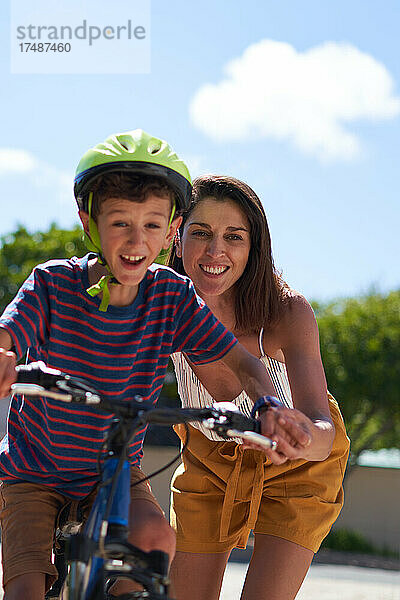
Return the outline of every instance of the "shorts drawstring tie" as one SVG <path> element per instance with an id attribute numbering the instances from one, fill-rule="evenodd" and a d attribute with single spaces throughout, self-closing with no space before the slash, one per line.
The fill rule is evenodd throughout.
<path id="1" fill-rule="evenodd" d="M 227 480 L 220 525 L 220 530 L 219 541 L 225 541 L 228 537 L 229 529 L 235 502 L 238 495 L 238 488 L 244 453 L 251 450 L 244 450 L 240 444 L 235 449 L 234 463 L 232 471 Z M 249 512 L 247 520 L 247 525 L 249 530 L 254 529 L 257 519 L 263 491 L 264 469 L 264 465 L 266 458 L 264 454 L 258 451 L 254 451 L 254 455 L 256 463 L 256 467 L 252 484 L 252 491 Z"/>

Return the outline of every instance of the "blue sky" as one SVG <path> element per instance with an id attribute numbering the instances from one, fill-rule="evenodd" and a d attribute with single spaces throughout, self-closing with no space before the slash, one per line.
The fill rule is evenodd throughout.
<path id="1" fill-rule="evenodd" d="M 249 0 L 245 3 L 211 0 L 199 2 L 151 0 L 151 68 L 149 74 L 101 75 L 31 75 L 10 73 L 10 18 L 9 1 L 0 3 L 1 136 L 0 143 L 0 183 L 2 188 L 0 236 L 10 232 L 21 222 L 33 231 L 54 222 L 67 227 L 77 222 L 71 182 L 81 154 L 111 133 L 140 127 L 169 141 L 178 153 L 188 161 L 193 176 L 206 172 L 229 174 L 246 180 L 261 197 L 269 219 L 276 263 L 289 283 L 309 298 L 323 300 L 367 292 L 373 286 L 383 291 L 399 288 L 399 205 L 400 87 L 399 42 L 400 5 L 396 0 L 276 1 Z M 125 0 L 99 3 L 109 8 Z"/>

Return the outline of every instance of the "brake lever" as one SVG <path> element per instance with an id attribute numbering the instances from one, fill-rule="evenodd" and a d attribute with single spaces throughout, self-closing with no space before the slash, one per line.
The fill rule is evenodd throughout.
<path id="1" fill-rule="evenodd" d="M 217 434 L 226 439 L 235 437 L 246 441 L 255 443 L 264 449 L 276 450 L 277 446 L 277 442 L 261 434 L 261 425 L 260 421 L 248 417 L 242 413 L 236 405 L 230 402 L 221 402 L 213 405 L 212 409 L 214 409 L 215 415 L 203 424 L 208 428 L 214 430 Z"/>
<path id="2" fill-rule="evenodd" d="M 81 402 L 87 404 L 100 404 L 101 398 L 96 391 L 85 382 L 81 380 L 62 373 L 61 371 L 47 367 L 43 361 L 38 361 L 27 365 L 21 365 L 16 367 L 17 377 L 17 382 L 11 385 L 11 392 L 31 396 L 42 396 L 67 402 Z"/>
<path id="3" fill-rule="evenodd" d="M 25 365 L 20 365 L 16 367 L 17 379 L 17 384 L 29 384 L 41 386 L 46 389 L 55 386 L 57 381 L 62 375 L 61 371 L 47 367 L 47 366 L 42 360 Z"/>
<path id="4" fill-rule="evenodd" d="M 67 397 L 70 399 L 64 401 L 73 401 L 77 403 L 80 402 L 87 404 L 100 404 L 102 399 L 97 392 L 82 382 L 70 379 L 61 379 L 56 382 L 56 386 L 63 391 L 64 397 L 63 399 Z"/>

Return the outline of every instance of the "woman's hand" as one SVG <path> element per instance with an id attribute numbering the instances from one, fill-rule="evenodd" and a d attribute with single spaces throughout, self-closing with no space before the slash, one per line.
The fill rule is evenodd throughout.
<path id="1" fill-rule="evenodd" d="M 298 410 L 283 407 L 267 409 L 260 417 L 262 434 L 277 442 L 277 450 L 265 450 L 253 442 L 244 444 L 244 448 L 250 448 L 264 451 L 268 458 L 275 464 L 282 464 L 288 460 L 304 459 L 309 460 L 323 460 L 329 455 L 334 437 L 334 426 L 330 421 L 321 419 L 314 421 Z"/>
<path id="2" fill-rule="evenodd" d="M 16 373 L 15 369 L 16 365 L 16 356 L 13 352 L 5 350 L 4 348 L 0 348 L 0 398 L 10 395 L 10 390 L 11 384 L 16 381 Z"/>
<path id="3" fill-rule="evenodd" d="M 298 450 L 300 447 L 304 448 L 311 443 L 311 437 L 309 431 L 286 414 L 289 409 L 282 407 L 272 407 L 261 413 L 260 419 L 261 425 L 261 434 L 278 443 L 277 444 L 276 450 L 266 450 L 254 442 L 247 442 L 243 444 L 243 448 L 249 448 L 264 451 L 268 458 L 275 464 L 282 464 L 289 459 L 297 458 Z"/>
<path id="4" fill-rule="evenodd" d="M 320 416 L 316 418 L 310 418 L 301 411 L 296 409 L 284 408 L 279 416 L 278 421 L 286 432 L 287 436 L 291 431 L 296 432 L 295 424 L 307 434 L 309 440 L 308 443 L 304 443 L 304 438 L 300 439 L 293 436 L 286 454 L 289 459 L 304 459 L 314 461 L 318 461 L 325 460 L 330 454 L 335 434 L 335 429 L 330 417 Z"/>

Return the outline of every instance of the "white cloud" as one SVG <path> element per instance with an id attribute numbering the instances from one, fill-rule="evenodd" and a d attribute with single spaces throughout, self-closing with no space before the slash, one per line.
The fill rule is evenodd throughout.
<path id="1" fill-rule="evenodd" d="M 0 148 L 0 176 L 18 173 L 28 173 L 33 171 L 37 163 L 36 158 L 31 154 L 25 150 L 9 148 Z"/>
<path id="2" fill-rule="evenodd" d="M 400 111 L 400 97 L 393 93 L 393 81 L 385 66 L 372 57 L 349 44 L 329 42 L 302 52 L 297 52 L 290 44 L 268 40 L 264 40 L 247 48 L 242 56 L 225 65 L 225 78 L 217 84 L 206 84 L 197 91 L 190 104 L 190 116 L 195 126 L 216 141 L 235 141 L 268 138 L 288 140 L 302 152 L 316 156 L 321 160 L 350 160 L 361 154 L 361 143 L 357 136 L 348 129 L 348 123 L 359 119 L 378 120 L 394 118 Z"/>
<path id="3" fill-rule="evenodd" d="M 72 199 L 73 174 L 59 169 L 48 163 L 37 158 L 31 153 L 23 149 L 9 148 L 0 148 L 0 177 L 7 177 L 24 176 L 28 179 L 29 184 L 38 189 L 49 188 L 59 204 L 70 203 Z"/>

